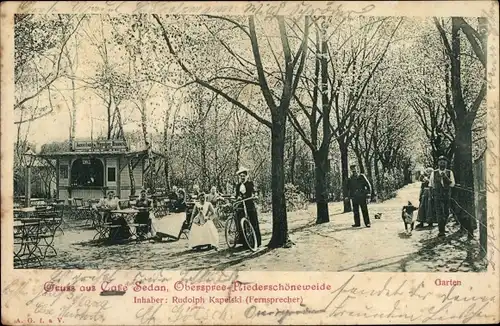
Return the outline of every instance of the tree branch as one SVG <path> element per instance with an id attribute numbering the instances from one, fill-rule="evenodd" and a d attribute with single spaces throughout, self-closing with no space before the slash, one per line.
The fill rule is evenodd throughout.
<path id="1" fill-rule="evenodd" d="M 167 44 L 170 54 L 174 56 L 175 59 L 183 71 L 189 75 L 199 84 L 214 92 L 224 98 L 231 103 L 242 109 L 251 116 L 259 122 L 270 128 L 272 126 L 271 122 L 261 117 L 251 110 L 246 106 L 236 99 L 231 97 L 219 89 L 213 86 L 207 82 L 196 77 L 183 63 L 173 48 L 165 28 L 157 14 L 153 14 L 153 16 L 159 25 L 162 31 L 162 35 Z M 271 97 L 272 100 L 272 94 Z"/>
<path id="2" fill-rule="evenodd" d="M 264 73 L 264 70 L 258 43 L 255 27 L 255 21 L 253 16 L 249 16 L 248 20 L 249 20 L 250 37 L 252 50 L 257 70 L 259 83 L 261 88 L 262 93 L 267 104 L 271 111 L 271 112 L 275 112 L 277 107 L 275 103 Z"/>
<path id="3" fill-rule="evenodd" d="M 460 23 L 461 28 L 464 33 L 469 41 L 478 59 L 479 59 L 482 64 L 485 69 L 486 67 L 486 58 L 485 53 L 478 41 L 478 40 L 482 39 L 478 32 L 474 29 L 461 17 L 459 17 L 458 20 Z"/>
<path id="4" fill-rule="evenodd" d="M 450 44 L 447 38 L 446 33 L 441 25 L 439 21 L 436 17 L 433 17 L 433 20 L 439 32 L 443 42 L 445 46 L 446 53 L 450 56 L 450 59 L 452 56 L 452 52 Z"/>
<path id="5" fill-rule="evenodd" d="M 61 62 L 63 55 L 63 53 L 67 43 L 72 36 L 77 30 L 78 29 L 80 24 L 85 17 L 86 16 L 82 16 L 73 30 L 63 42 L 63 43 L 59 52 L 56 69 L 55 75 L 53 78 L 37 91 L 33 94 L 17 102 L 14 106 L 14 110 L 18 108 L 28 101 L 36 97 L 41 94 L 42 90 L 43 91 L 56 81 L 59 76 L 60 72 Z"/>

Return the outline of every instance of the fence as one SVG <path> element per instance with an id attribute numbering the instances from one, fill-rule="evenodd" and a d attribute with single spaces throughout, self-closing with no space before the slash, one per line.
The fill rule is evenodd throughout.
<path id="1" fill-rule="evenodd" d="M 487 214 L 486 191 L 486 162 L 484 152 L 474 163 L 473 171 L 474 179 L 475 209 L 476 223 L 479 222 L 479 240 L 481 248 L 482 248 L 481 253 L 483 257 L 486 255 L 487 249 Z"/>

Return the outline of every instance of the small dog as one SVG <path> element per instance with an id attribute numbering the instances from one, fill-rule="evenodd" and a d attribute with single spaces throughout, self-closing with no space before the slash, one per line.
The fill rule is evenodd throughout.
<path id="1" fill-rule="evenodd" d="M 410 201 L 408 201 L 408 205 L 402 207 L 402 217 L 405 227 L 406 234 L 411 236 L 414 228 L 413 213 L 419 208 L 414 206 L 413 205 Z"/>
<path id="2" fill-rule="evenodd" d="M 382 213 L 376 213 L 374 217 L 376 218 L 374 219 L 381 219 L 382 215 Z"/>

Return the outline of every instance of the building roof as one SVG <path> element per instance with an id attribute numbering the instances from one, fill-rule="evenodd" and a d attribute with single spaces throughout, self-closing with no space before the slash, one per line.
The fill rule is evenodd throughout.
<path id="1" fill-rule="evenodd" d="M 36 155 L 43 158 L 52 159 L 63 157 L 91 156 L 126 156 L 124 157 L 139 156 L 148 154 L 148 150 L 146 148 L 145 150 L 135 151 L 70 151 L 50 153 L 40 154 Z M 155 155 L 163 157 L 165 156 L 160 153 L 151 151 Z"/>
<path id="2" fill-rule="evenodd" d="M 67 156 L 132 156 L 136 154 L 139 155 L 147 153 L 147 150 L 143 150 L 141 151 L 127 151 L 129 152 L 123 151 L 74 151 L 56 152 L 52 153 L 38 154 L 37 156 L 49 158 L 55 158 Z"/>

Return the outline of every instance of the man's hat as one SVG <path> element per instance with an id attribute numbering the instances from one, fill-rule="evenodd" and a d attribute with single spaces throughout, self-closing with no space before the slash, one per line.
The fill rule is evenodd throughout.
<path id="1" fill-rule="evenodd" d="M 448 160 L 445 156 L 441 155 L 440 157 L 439 155 L 438 161 L 442 161 L 443 160 L 447 162 L 448 162 Z"/>
<path id="2" fill-rule="evenodd" d="M 244 167 L 240 167 L 240 168 L 236 173 L 236 175 L 239 175 L 243 173 L 248 173 L 249 170 L 248 169 Z"/>

